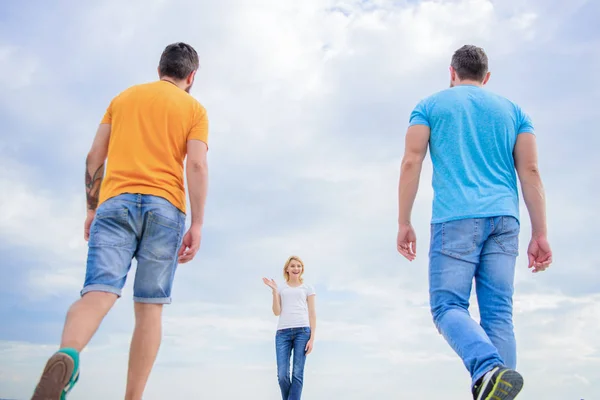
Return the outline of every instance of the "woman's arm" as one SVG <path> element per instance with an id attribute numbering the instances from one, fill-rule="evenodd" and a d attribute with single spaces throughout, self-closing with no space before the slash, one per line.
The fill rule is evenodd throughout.
<path id="1" fill-rule="evenodd" d="M 276 282 L 272 279 L 269 279 L 265 277 L 263 279 L 264 284 L 268 286 L 272 289 L 273 301 L 272 306 L 272 310 L 275 316 L 279 316 L 281 313 L 281 299 L 279 294 Z"/>
<path id="2" fill-rule="evenodd" d="M 315 295 L 310 295 L 307 299 L 308 306 L 309 320 L 310 327 L 311 331 L 311 335 L 308 343 L 305 350 L 307 355 L 312 351 L 313 345 L 314 340 L 316 332 L 316 318 Z"/>
<path id="3" fill-rule="evenodd" d="M 281 299 L 277 289 L 273 289 L 273 302 L 272 309 L 275 316 L 279 316 L 281 313 Z"/>

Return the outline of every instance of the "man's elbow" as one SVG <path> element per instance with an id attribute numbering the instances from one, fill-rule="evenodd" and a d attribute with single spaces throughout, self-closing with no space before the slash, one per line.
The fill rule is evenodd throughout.
<path id="1" fill-rule="evenodd" d="M 521 179 L 539 179 L 540 177 L 540 172 L 538 167 L 537 164 L 528 164 L 530 165 L 525 165 L 520 167 L 517 171 Z"/>
<path id="2" fill-rule="evenodd" d="M 408 170 L 410 170 L 416 168 L 420 168 L 423 162 L 423 158 L 421 157 L 414 156 L 410 155 L 406 155 L 402 160 L 401 167 L 403 171 Z"/>
<path id="3" fill-rule="evenodd" d="M 99 151 L 98 149 L 92 148 L 88 153 L 86 158 L 87 164 L 93 164 L 91 165 L 101 164 L 105 161 L 106 157 L 106 156 L 105 152 Z"/>
<path id="4" fill-rule="evenodd" d="M 208 164 L 206 160 L 188 160 L 187 165 L 187 167 L 188 171 L 196 173 L 204 173 L 208 171 Z"/>

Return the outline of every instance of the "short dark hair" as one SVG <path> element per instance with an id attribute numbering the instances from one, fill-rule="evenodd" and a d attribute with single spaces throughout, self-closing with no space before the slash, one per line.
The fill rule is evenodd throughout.
<path id="1" fill-rule="evenodd" d="M 454 53 L 451 61 L 451 65 L 454 69 L 461 80 L 466 80 L 483 81 L 488 71 L 488 57 L 482 48 L 472 45 L 464 45 Z"/>
<path id="2" fill-rule="evenodd" d="M 159 74 L 161 78 L 165 76 L 180 80 L 186 79 L 189 75 L 191 73 L 199 68 L 199 60 L 198 55 L 194 48 L 186 43 L 178 42 L 167 46 L 161 56 L 159 64 Z"/>

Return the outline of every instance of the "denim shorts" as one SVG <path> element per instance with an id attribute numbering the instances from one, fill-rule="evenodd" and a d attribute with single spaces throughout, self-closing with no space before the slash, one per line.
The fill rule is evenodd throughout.
<path id="1" fill-rule="evenodd" d="M 85 282 L 81 295 L 95 291 L 115 293 L 119 298 L 133 259 L 137 259 L 137 268 L 134 284 L 134 301 L 142 303 L 167 304 L 171 303 L 171 292 L 175 273 L 178 263 L 178 250 L 181 245 L 185 226 L 185 214 L 164 198 L 149 195 L 135 194 L 123 194 L 107 200 L 98 207 L 90 232 Z"/>

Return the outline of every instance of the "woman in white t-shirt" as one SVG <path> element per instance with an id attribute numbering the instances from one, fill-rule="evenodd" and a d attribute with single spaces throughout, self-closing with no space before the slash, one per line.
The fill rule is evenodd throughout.
<path id="1" fill-rule="evenodd" d="M 276 349 L 278 378 L 283 400 L 300 400 L 303 386 L 303 375 L 306 356 L 312 351 L 316 327 L 315 298 L 315 292 L 313 287 L 303 283 L 304 264 L 298 256 L 292 256 L 285 263 L 283 271 L 285 282 L 280 288 L 273 279 L 263 278 L 263 282 L 273 290 L 273 302 L 272 309 L 274 314 L 279 317 L 276 339 Z M 293 351 L 293 368 L 290 380 L 290 359 Z"/>

